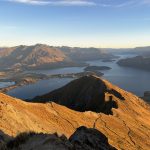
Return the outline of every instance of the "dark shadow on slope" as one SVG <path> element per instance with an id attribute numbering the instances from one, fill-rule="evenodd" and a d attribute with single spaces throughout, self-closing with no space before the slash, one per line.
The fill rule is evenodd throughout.
<path id="1" fill-rule="evenodd" d="M 13 138 L 6 134 L 2 131 L 0 129 L 0 150 L 8 150 L 7 147 L 7 142 L 8 142 L 13 139 Z"/>
<path id="2" fill-rule="evenodd" d="M 125 99 L 120 93 L 113 89 L 108 89 L 108 91 L 107 89 L 108 93 L 113 95 L 119 99 L 121 100 L 125 100 Z"/>
<path id="3" fill-rule="evenodd" d="M 108 144 L 108 138 L 102 133 L 95 129 L 91 128 L 87 128 L 83 126 L 82 126 L 78 128 L 75 132 L 69 139 L 70 142 L 74 145 L 74 149 L 77 150 L 115 150 L 117 149 Z"/>
<path id="4" fill-rule="evenodd" d="M 37 134 L 33 132 L 29 132 L 27 133 L 22 133 L 17 136 L 13 139 L 8 142 L 7 144 L 7 148 L 11 149 L 16 148 L 20 147 L 18 146 L 24 144 L 30 139 L 28 138 L 31 138 Z"/>
<path id="5" fill-rule="evenodd" d="M 121 94 L 116 91 L 112 89 L 110 91 L 106 85 L 103 80 L 100 79 L 95 77 L 96 76 L 85 76 L 71 82 L 65 86 L 42 96 L 35 97 L 32 101 L 35 102 L 48 102 L 52 101 L 61 105 L 63 105 L 71 109 L 82 112 L 86 111 L 101 112 L 107 114 L 112 114 L 112 108 L 118 108 L 118 107 L 117 103 L 112 99 L 115 97 L 116 97 L 122 100 L 124 99 Z M 112 95 L 112 98 L 110 95 L 110 98 L 106 100 L 106 93 L 108 93 Z"/>
<path id="6" fill-rule="evenodd" d="M 79 127 L 75 132 L 68 140 L 66 136 L 63 135 L 59 137 L 57 133 L 53 134 L 47 134 L 30 132 L 28 133 L 21 133 L 14 138 L 12 138 L 8 141 L 3 141 L 3 143 L 2 144 L 0 140 L 0 149 L 3 150 L 26 150 L 24 149 L 35 150 L 39 149 L 46 150 L 48 149 L 53 150 L 59 149 L 68 150 L 117 150 L 108 143 L 108 139 L 104 134 L 97 130 L 96 129 L 88 128 L 81 126 L 83 127 Z"/>

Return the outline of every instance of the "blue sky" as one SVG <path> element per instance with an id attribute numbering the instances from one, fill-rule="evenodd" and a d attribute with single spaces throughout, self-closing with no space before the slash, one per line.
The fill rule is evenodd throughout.
<path id="1" fill-rule="evenodd" d="M 40 43 L 52 45 L 61 45 L 87 47 L 99 47 L 124 48 L 128 47 L 145 46 L 150 46 L 150 0 L 0 0 L 0 46 L 13 46 L 22 44 L 29 45 Z"/>

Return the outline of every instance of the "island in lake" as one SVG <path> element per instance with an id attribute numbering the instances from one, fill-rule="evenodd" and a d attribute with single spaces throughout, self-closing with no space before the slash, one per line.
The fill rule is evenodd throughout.
<path id="1" fill-rule="evenodd" d="M 99 71 L 100 69 L 100 71 L 104 70 L 108 70 L 112 69 L 112 68 L 105 66 L 89 66 L 87 67 L 83 70 L 88 71 Z"/>

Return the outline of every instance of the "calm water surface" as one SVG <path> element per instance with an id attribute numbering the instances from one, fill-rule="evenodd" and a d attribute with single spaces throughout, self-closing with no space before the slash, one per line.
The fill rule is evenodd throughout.
<path id="1" fill-rule="evenodd" d="M 95 61 L 89 61 L 87 62 L 91 65 L 103 66 L 101 65 L 107 66 L 113 68 L 110 70 L 102 71 L 104 74 L 104 78 L 117 85 L 122 88 L 139 96 L 143 96 L 144 91 L 150 90 L 150 72 L 148 71 L 141 70 L 125 67 L 121 67 L 116 64 L 116 62 L 117 60 L 113 62 L 102 62 L 101 60 L 97 60 Z M 70 82 L 74 78 L 60 78 L 62 79 L 57 78 L 53 78 L 53 79 L 46 80 L 42 80 L 34 84 L 22 86 L 23 87 L 19 87 L 8 92 L 9 95 L 20 98 L 25 99 L 29 99 L 34 97 L 38 95 L 41 95 L 47 93 L 64 85 Z M 70 68 L 65 68 L 50 70 L 46 70 L 44 71 L 42 70 L 32 71 L 37 73 L 54 74 L 60 74 L 75 73 L 82 72 L 84 69 L 84 67 L 68 67 Z M 133 55 L 120 55 L 120 58 L 118 59 L 122 58 L 133 57 Z"/>
<path id="2" fill-rule="evenodd" d="M 2 88 L 6 88 L 7 87 L 15 84 L 15 82 L 0 82 L 0 90 Z"/>
<path id="3" fill-rule="evenodd" d="M 74 73 L 78 73 L 82 72 L 85 67 L 68 67 L 66 68 L 53 69 L 49 70 L 40 70 L 28 71 L 26 72 L 33 73 L 39 73 L 48 75 L 61 74 L 67 74 Z"/>
<path id="4" fill-rule="evenodd" d="M 8 92 L 7 94 L 11 96 L 23 99 L 30 99 L 35 97 L 36 96 L 42 95 L 49 92 L 53 90 L 61 87 L 68 83 L 72 80 L 74 79 L 71 78 L 54 78 L 46 80 L 41 80 L 33 84 L 27 85 L 20 87 L 18 87 Z"/>
<path id="5" fill-rule="evenodd" d="M 139 96 L 143 96 L 143 93 L 148 90 L 149 92 L 150 90 L 150 71 L 141 70 L 139 69 L 135 69 L 127 67 L 122 67 L 116 64 L 116 61 L 112 62 L 111 62 L 93 61 L 89 63 L 92 65 L 105 65 L 112 68 L 111 70 L 103 71 L 102 71 L 104 74 L 104 78 L 113 83 L 114 84 L 115 84 L 122 88 Z M 133 55 L 121 55 L 121 58 L 133 57 Z"/>

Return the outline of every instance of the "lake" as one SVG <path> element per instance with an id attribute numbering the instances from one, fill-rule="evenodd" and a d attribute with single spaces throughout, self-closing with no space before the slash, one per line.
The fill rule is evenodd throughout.
<path id="1" fill-rule="evenodd" d="M 123 58 L 132 57 L 136 55 L 128 55 L 122 54 L 124 55 L 118 55 L 121 57 L 116 60 L 117 61 L 110 62 L 102 62 L 102 60 L 88 61 L 87 63 L 91 65 L 102 66 L 107 66 L 113 68 L 110 70 L 100 71 L 104 73 L 103 79 L 104 78 L 123 89 L 133 93 L 139 96 L 143 96 L 143 92 L 150 90 L 150 72 L 148 71 L 140 70 L 127 67 L 122 67 L 116 64 L 116 63 L 119 59 Z M 64 85 L 70 82 L 74 78 L 53 78 L 46 80 L 42 80 L 36 83 L 19 87 L 8 92 L 8 95 L 23 99 L 29 99 L 35 97 L 35 96 L 40 95 L 47 93 Z M 49 70 L 45 70 L 29 71 L 32 72 L 36 73 L 53 74 L 59 74 L 76 73 L 84 71 L 84 67 L 67 67 L 69 68 L 64 68 Z"/>
<path id="2" fill-rule="evenodd" d="M 117 64 L 116 65 L 116 61 L 112 62 L 93 61 L 88 62 L 92 65 L 102 65 L 107 66 L 112 68 L 113 69 L 109 70 L 102 71 L 104 74 L 103 78 L 107 79 L 107 80 L 125 90 L 133 93 L 140 97 L 143 96 L 144 92 L 150 90 L 150 72 L 148 71 L 137 69 L 126 67 L 122 67 Z M 130 57 L 136 56 L 134 55 L 120 55 L 120 58 L 118 59 Z"/>
<path id="3" fill-rule="evenodd" d="M 2 88 L 6 88 L 7 87 L 15 84 L 15 82 L 0 82 L 0 90 Z"/>
<path id="4" fill-rule="evenodd" d="M 21 86 L 23 87 L 18 87 L 14 89 L 7 92 L 8 95 L 19 98 L 24 99 L 30 99 L 35 97 L 36 96 L 42 95 L 49 92 L 53 90 L 61 87 L 68 83 L 72 80 L 74 79 L 72 78 L 51 78 L 53 79 L 41 80 L 33 84 L 27 85 Z"/>

